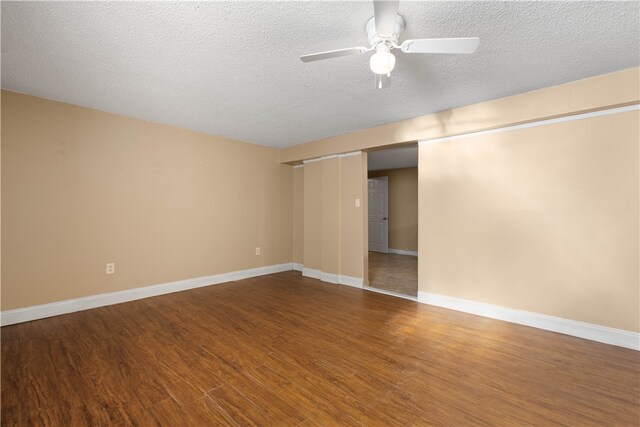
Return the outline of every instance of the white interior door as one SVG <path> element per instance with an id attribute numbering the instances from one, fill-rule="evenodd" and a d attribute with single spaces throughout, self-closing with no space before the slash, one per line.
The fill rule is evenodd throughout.
<path id="1" fill-rule="evenodd" d="M 369 251 L 388 253 L 388 177 L 368 178 L 368 219 Z"/>

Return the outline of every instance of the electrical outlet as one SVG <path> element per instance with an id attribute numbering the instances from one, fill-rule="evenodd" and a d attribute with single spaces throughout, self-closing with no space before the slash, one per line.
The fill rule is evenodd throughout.
<path id="1" fill-rule="evenodd" d="M 105 270 L 106 274 L 114 274 L 115 272 L 115 263 L 108 263 L 106 264 L 106 268 Z"/>
<path id="2" fill-rule="evenodd" d="M 260 255 L 261 253 L 261 249 L 260 247 L 256 247 L 255 252 L 256 255 Z"/>

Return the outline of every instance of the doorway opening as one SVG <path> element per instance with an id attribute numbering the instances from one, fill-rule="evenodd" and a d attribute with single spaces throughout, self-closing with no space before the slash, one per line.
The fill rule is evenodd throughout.
<path id="1" fill-rule="evenodd" d="M 417 144 L 374 151 L 368 153 L 368 256 L 368 273 L 369 287 L 400 296 L 417 297 L 418 285 L 418 151 Z"/>

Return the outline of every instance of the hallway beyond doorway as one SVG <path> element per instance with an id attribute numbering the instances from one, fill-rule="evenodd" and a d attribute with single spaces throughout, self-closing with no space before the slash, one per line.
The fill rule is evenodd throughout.
<path id="1" fill-rule="evenodd" d="M 417 262 L 418 258 L 414 256 L 404 255 L 369 252 L 369 286 L 375 288 L 415 297 L 417 296 L 418 287 L 417 274 Z"/>

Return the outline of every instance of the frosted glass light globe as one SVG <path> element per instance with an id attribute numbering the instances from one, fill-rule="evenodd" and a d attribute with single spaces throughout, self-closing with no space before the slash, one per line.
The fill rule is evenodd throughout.
<path id="1" fill-rule="evenodd" d="M 395 65 L 395 57 L 389 50 L 385 45 L 381 44 L 376 49 L 376 53 L 373 54 L 370 59 L 370 67 L 373 72 L 377 74 L 389 74 L 393 69 Z"/>

